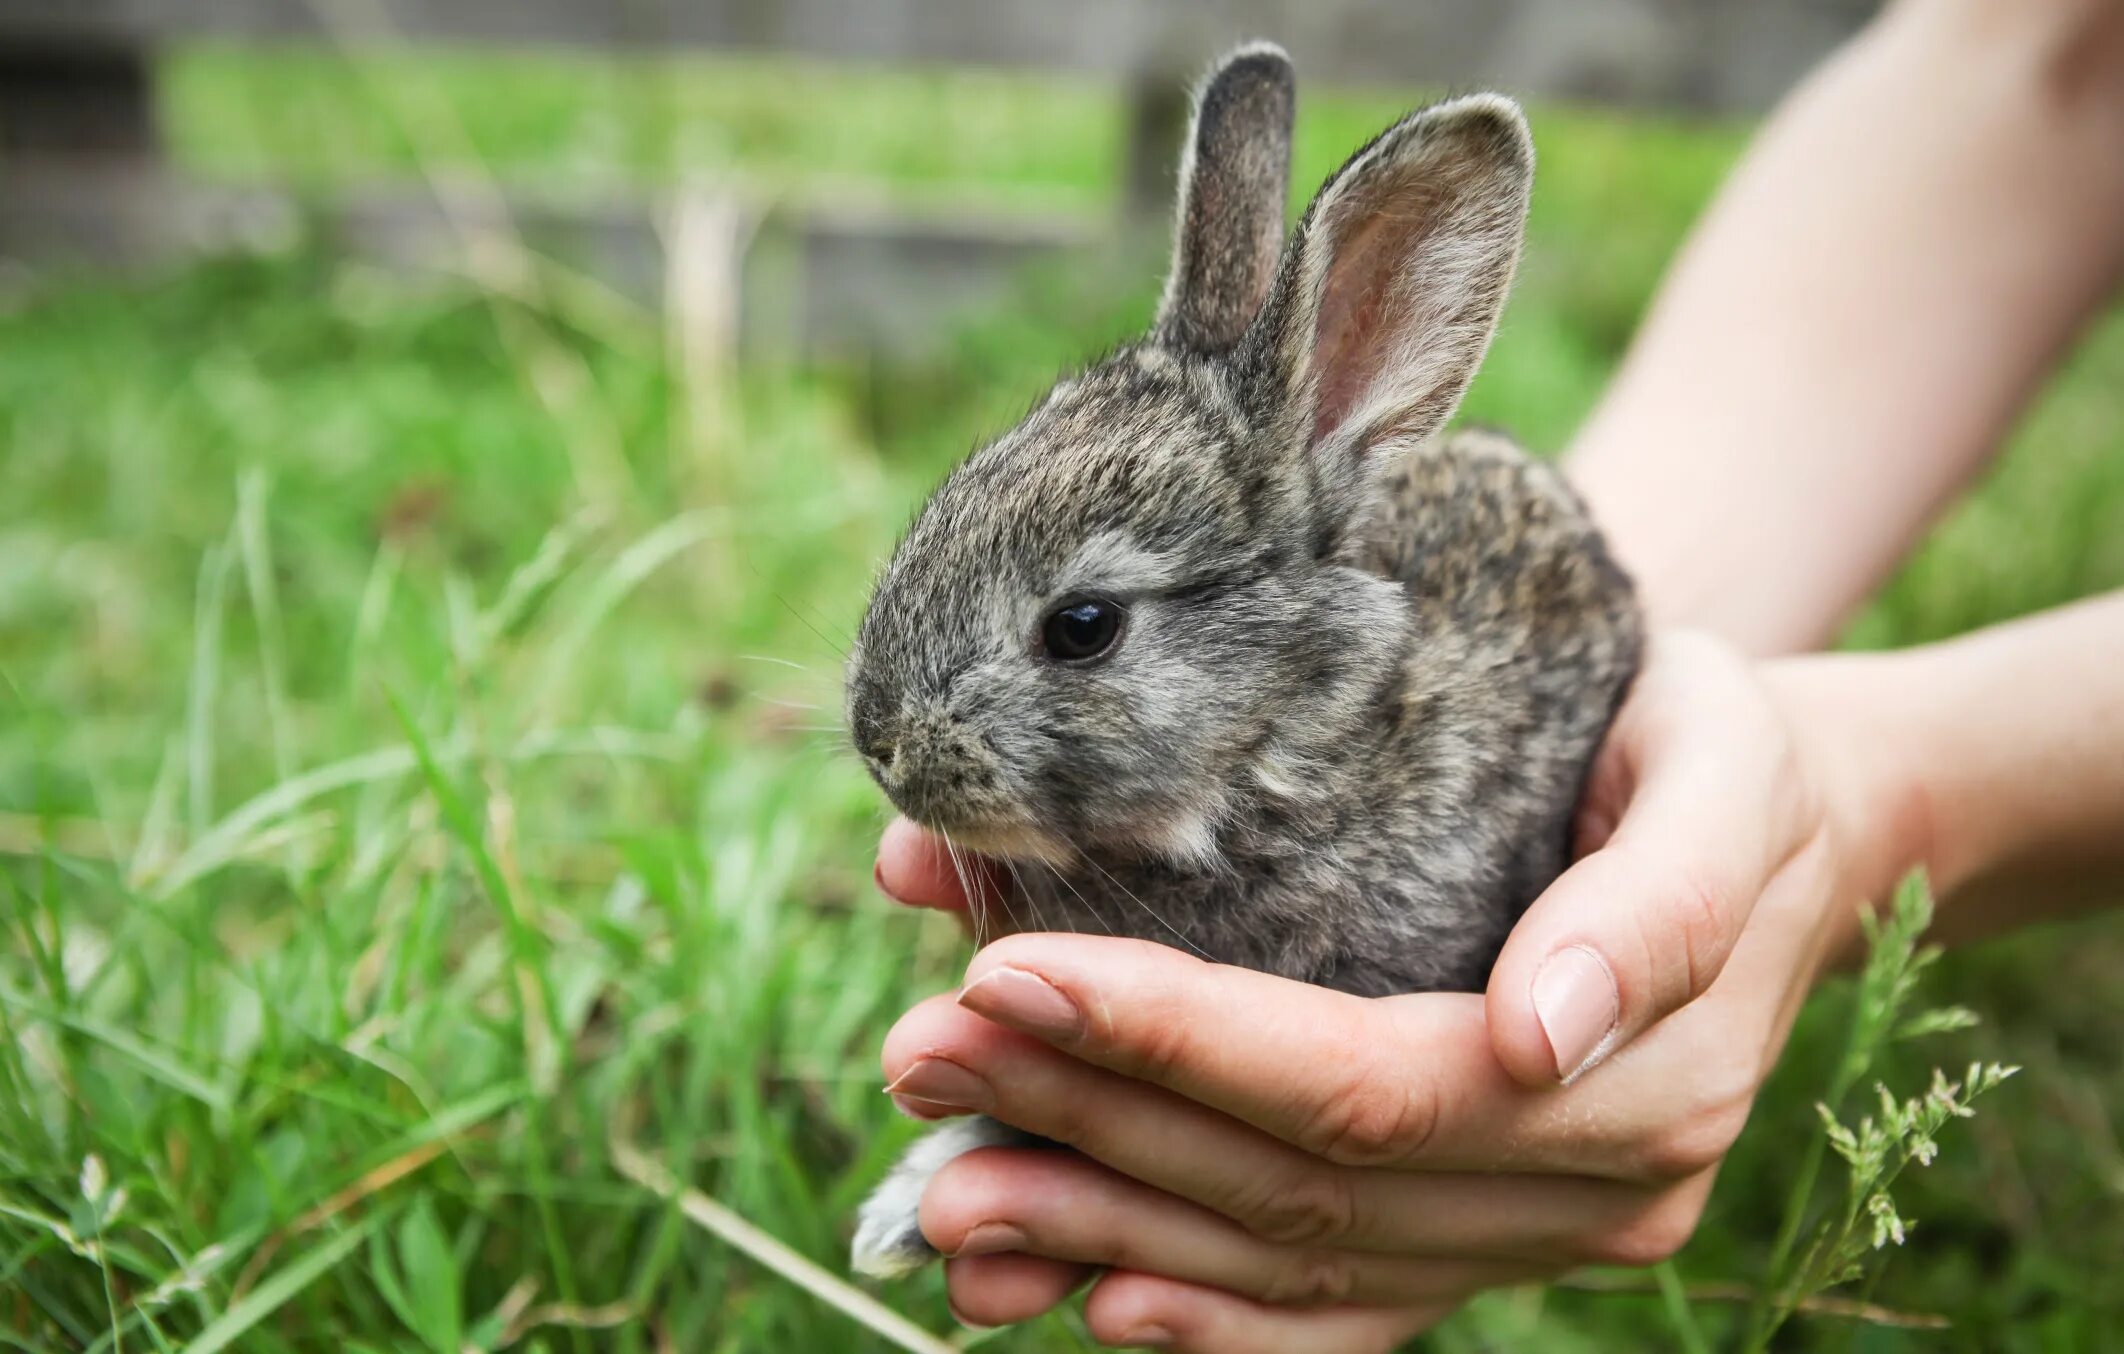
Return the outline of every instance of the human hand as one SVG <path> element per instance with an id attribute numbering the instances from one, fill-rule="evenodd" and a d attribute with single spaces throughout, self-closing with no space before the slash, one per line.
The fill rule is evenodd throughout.
<path id="1" fill-rule="evenodd" d="M 933 1180 L 921 1209 L 925 1234 L 946 1254 L 954 1310 L 982 1325 L 1027 1319 L 1059 1301 L 1097 1267 L 1086 1319 L 1103 1342 L 1194 1349 L 1386 1350 L 1485 1287 L 1538 1280 L 1584 1263 L 1650 1264 L 1672 1253 L 1692 1232 L 1716 1172 L 1821 965 L 1858 903 L 1892 883 L 1891 856 L 1852 833 L 1852 769 L 1817 728 L 1825 704 L 1805 680 L 1772 691 L 1741 661 L 1709 639 L 1660 636 L 1597 762 L 1580 815 L 1580 860 L 1529 908 L 1498 961 L 1487 995 L 1431 994 L 1368 1000 L 1200 960 L 1160 945 L 1087 936 L 1019 935 L 982 950 L 959 993 L 920 1004 L 889 1035 L 883 1062 L 896 1100 L 920 1118 L 981 1111 L 1078 1149 L 1078 1154 L 992 1149 L 957 1159 Z M 896 824 L 881 847 L 879 882 L 897 896 L 940 906 L 963 895 L 957 876 L 915 829 Z"/>

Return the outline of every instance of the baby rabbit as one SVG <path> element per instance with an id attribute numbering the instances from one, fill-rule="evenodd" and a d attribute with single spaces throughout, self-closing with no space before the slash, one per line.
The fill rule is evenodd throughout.
<path id="1" fill-rule="evenodd" d="M 872 775 L 903 813 L 962 847 L 1003 861 L 1014 884 L 987 924 L 1132 936 L 1359 995 L 1480 989 L 1510 926 L 1566 863 L 1570 820 L 1591 759 L 1638 663 L 1642 629 L 1631 588 L 1575 495 L 1555 471 L 1491 432 L 1441 433 L 1484 354 L 1516 268 L 1534 158 L 1522 113 L 1494 93 L 1455 98 L 1406 116 L 1360 150 L 1321 188 L 1286 246 L 1283 231 L 1295 75 L 1279 48 L 1252 44 L 1228 56 L 1200 86 L 1181 173 L 1174 261 L 1151 333 L 1056 386 L 1017 427 L 969 457 L 929 499 L 882 575 L 848 664 L 847 718 Z M 916 1220 L 922 1186 L 947 1160 L 978 1145 L 1036 1140 L 984 1119 L 950 1122 L 917 1144 L 861 1211 L 852 1265 L 869 1276 L 903 1273 L 934 1257 Z"/>

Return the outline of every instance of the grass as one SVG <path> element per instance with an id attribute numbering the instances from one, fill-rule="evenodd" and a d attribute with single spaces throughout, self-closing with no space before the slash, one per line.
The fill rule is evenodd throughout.
<path id="1" fill-rule="evenodd" d="M 881 905 L 865 878 L 881 803 L 832 742 L 838 655 L 874 562 L 940 468 L 1017 411 L 1057 368 L 1141 320 L 1152 279 L 1114 292 L 1049 275 L 926 368 L 751 369 L 704 383 L 677 369 L 657 318 L 408 285 L 308 250 L 141 279 L 57 278 L 18 288 L 0 316 L 0 1121 L 0 1338 L 20 1349 L 873 1350 L 879 1337 L 701 1224 L 733 1216 L 836 1273 L 851 1207 L 911 1133 L 877 1092 L 876 1043 L 900 1008 L 954 979 L 964 955 L 949 925 Z M 1116 113 L 1095 89 L 952 73 L 854 75 L 758 64 L 404 56 L 350 70 L 328 57 L 208 49 L 178 54 L 168 110 L 179 156 L 214 172 L 332 179 L 413 167 L 392 107 L 394 81 L 449 98 L 476 153 L 506 176 L 868 174 L 910 193 L 999 182 L 1102 203 L 1118 162 Z M 1947 957 L 1930 988 L 1987 1018 L 1884 1073 L 1919 1086 L 1931 1059 L 2026 1066 L 1897 1198 L 1923 1221 L 1869 1296 L 1953 1321 L 1944 1335 L 1803 1319 L 1781 1337 L 1790 1349 L 2089 1349 L 2124 1340 L 2123 929 L 2099 919 Z M 1595 396 L 1666 256 L 1741 135 L 1555 108 L 1537 118 L 1544 163 L 1528 272 L 1469 411 L 1556 448 Z M 2098 327 L 1997 471 L 1854 628 L 1854 643 L 1905 644 L 2124 582 L 2124 323 Z M 1686 1289 L 1754 1278 L 1767 1260 L 1786 1188 L 1821 1129 L 1812 1105 L 1842 1056 L 1852 991 L 1833 985 L 1810 1006 L 1678 1272 Z M 1553 1290 L 1491 1295 L 1434 1338 L 1439 1350 L 1653 1348 L 1669 1338 L 1661 1295 Z M 1362 94 L 1307 107 L 1299 179 L 1311 182 L 1400 100 Z M 953 1330 L 933 1278 L 882 1294 L 930 1332 Z M 1068 1315 L 983 1341 L 996 1350 L 1081 1347 Z M 1702 1303 L 1704 1329 L 1726 1340 L 1745 1312 Z"/>

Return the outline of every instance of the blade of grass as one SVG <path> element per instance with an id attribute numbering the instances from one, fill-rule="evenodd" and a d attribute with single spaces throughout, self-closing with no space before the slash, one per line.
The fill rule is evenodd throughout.
<path id="1" fill-rule="evenodd" d="M 549 1057 L 565 1057 L 565 1037 L 548 995 L 548 985 L 538 961 L 539 937 L 526 922 L 522 905 L 486 843 L 479 821 L 435 759 L 423 734 L 396 693 L 386 690 L 390 705 L 420 766 L 425 781 L 453 836 L 470 856 L 483 887 L 502 918 L 507 932 L 517 981 L 507 985 L 524 1046 L 527 1070 L 537 1070 Z M 550 1191 L 551 1169 L 538 1115 L 534 1112 L 523 1115 L 526 1157 L 532 1176 L 534 1199 L 557 1284 L 566 1303 L 580 1302 L 568 1248 L 563 1238 Z M 572 1333 L 580 1344 L 580 1332 Z"/>
<path id="2" fill-rule="evenodd" d="M 893 1345 L 912 1354 L 958 1354 L 955 1346 L 913 1323 L 873 1297 L 836 1276 L 698 1190 L 685 1187 L 660 1164 L 643 1154 L 635 1145 L 615 1136 L 609 1145 L 619 1173 L 661 1198 L 677 1204 L 686 1217 L 740 1252 L 848 1316 Z"/>
<path id="3" fill-rule="evenodd" d="M 189 819 L 194 836 L 203 833 L 213 811 L 215 760 L 213 714 L 219 683 L 225 596 L 231 553 L 226 540 L 208 548 L 202 560 L 196 592 L 194 640 L 186 740 L 187 751 Z"/>
<path id="4" fill-rule="evenodd" d="M 183 1354 L 219 1354 L 339 1263 L 382 1222 L 386 1214 L 377 1213 L 317 1246 L 263 1281 L 243 1299 L 229 1307 L 200 1331 L 199 1335 L 183 1347 Z"/>
<path id="5" fill-rule="evenodd" d="M 405 556 L 402 548 L 387 537 L 377 548 L 361 592 L 349 647 L 347 684 L 350 696 L 357 696 L 368 688 L 368 676 L 380 650 L 384 626 L 389 615 L 397 580 Z"/>
<path id="6" fill-rule="evenodd" d="M 421 762 L 411 746 L 395 745 L 325 764 L 265 790 L 204 831 L 165 871 L 148 881 L 150 896 L 163 899 L 246 852 L 256 832 L 320 797 L 343 789 L 402 777 L 417 770 Z M 682 755 L 684 739 L 643 734 L 631 729 L 593 729 L 552 731 L 526 737 L 507 753 L 514 761 L 559 756 L 631 757 L 669 759 Z M 430 751 L 439 764 L 455 764 L 470 756 L 469 746 L 460 740 Z"/>
<path id="7" fill-rule="evenodd" d="M 172 739 L 165 751 L 161 767 L 157 774 L 125 874 L 126 879 L 135 887 L 174 852 L 178 790 L 178 746 Z"/>
<path id="8" fill-rule="evenodd" d="M 1687 1292 L 1672 1261 L 1665 1261 L 1654 1267 L 1654 1276 L 1670 1323 L 1685 1354 L 1711 1354 L 1711 1348 L 1698 1321 Z"/>
<path id="9" fill-rule="evenodd" d="M 237 538 L 258 641 L 266 719 L 276 774 L 282 781 L 294 773 L 286 682 L 285 642 L 266 515 L 268 484 L 262 471 L 254 469 L 245 472 L 238 481 Z"/>
<path id="10" fill-rule="evenodd" d="M 0 984 L 0 1002 L 60 1025 L 102 1045 L 127 1059 L 156 1080 L 196 1100 L 220 1114 L 230 1108 L 228 1093 L 172 1056 L 131 1033 L 93 1018 L 54 1008 Z"/>
<path id="11" fill-rule="evenodd" d="M 669 520 L 628 546 L 594 581 L 572 612 L 560 623 L 540 674 L 531 682 L 528 706 L 534 723 L 549 713 L 570 665 L 587 651 L 591 635 L 631 592 L 658 569 L 683 552 L 708 541 L 728 528 L 728 514 L 715 510 L 697 510 Z"/>

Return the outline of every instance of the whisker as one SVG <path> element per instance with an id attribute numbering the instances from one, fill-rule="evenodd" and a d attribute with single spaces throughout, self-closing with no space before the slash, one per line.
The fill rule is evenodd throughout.
<path id="1" fill-rule="evenodd" d="M 965 889 L 965 881 L 955 843 L 947 836 L 939 836 L 955 880 L 959 885 L 963 893 Z"/>
<path id="2" fill-rule="evenodd" d="M 1048 932 L 1056 929 L 1046 919 L 1039 905 L 1040 899 L 1037 888 L 1026 890 L 1022 896 L 1022 900 L 1031 918 L 1032 925 L 1031 929 L 1037 932 Z"/>
<path id="3" fill-rule="evenodd" d="M 785 658 L 767 655 L 749 654 L 735 655 L 741 660 L 777 665 L 810 675 L 819 675 L 816 670 L 809 665 Z"/>
<path id="4" fill-rule="evenodd" d="M 979 884 L 977 875 L 956 853 L 955 847 L 955 866 L 962 871 L 962 887 L 969 901 L 969 911 L 975 921 L 974 938 L 976 949 L 982 948 L 992 936 L 989 932 L 992 919 L 988 916 L 986 892 Z"/>
<path id="5" fill-rule="evenodd" d="M 1002 876 L 995 891 L 996 898 L 1011 916 L 1013 926 L 1018 925 L 1010 901 L 1014 895 L 1022 895 L 1022 880 L 1019 868 L 1015 863 L 1005 860 L 998 860 L 995 865 Z M 991 929 L 990 940 L 995 939 L 993 912 L 987 915 Z M 1033 901 L 1028 897 L 1028 906 Z"/>
<path id="6" fill-rule="evenodd" d="M 1050 866 L 1047 871 L 1075 896 L 1086 912 L 1090 913 L 1099 923 L 1110 937 L 1117 934 L 1104 916 L 1103 910 L 1095 907 L 1064 873 L 1060 869 Z"/>
<path id="7" fill-rule="evenodd" d="M 970 914 L 978 904 L 979 891 L 973 887 L 971 877 L 959 847 L 947 837 L 945 838 L 946 852 L 962 894 L 968 901 Z M 980 947 L 979 923 L 976 918 L 976 948 Z"/>
<path id="8" fill-rule="evenodd" d="M 848 756 L 853 757 L 853 751 L 837 739 L 812 736 L 799 741 L 799 756 L 824 758 Z"/>
<path id="9" fill-rule="evenodd" d="M 1080 853 L 1080 857 L 1117 888 L 1147 915 L 1153 919 L 1184 946 L 1206 960 L 1215 962 L 1215 958 L 1182 933 L 1087 853 Z"/>
<path id="10" fill-rule="evenodd" d="M 960 872 L 961 887 L 970 900 L 982 898 L 982 890 L 969 881 L 972 867 L 967 866 L 959 854 L 961 848 L 947 839 L 947 847 L 956 870 Z M 1013 931 L 1026 930 L 1011 903 L 1011 890 L 998 887 L 996 893 L 1008 917 Z M 976 918 L 976 939 L 977 949 L 994 936 L 984 938 L 982 933 L 985 918 L 985 914 Z M 1029 906 L 1033 900 L 1026 898 Z M 1035 921 L 1039 920 L 1035 911 Z"/>
<path id="11" fill-rule="evenodd" d="M 849 657 L 846 648 L 832 640 L 805 616 L 785 597 L 777 591 L 770 594 L 794 617 L 821 642 L 845 661 Z"/>

